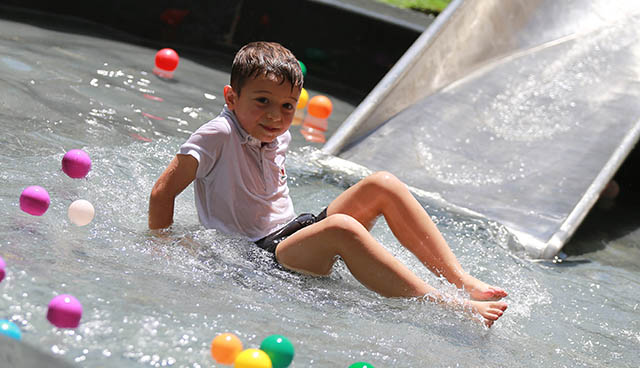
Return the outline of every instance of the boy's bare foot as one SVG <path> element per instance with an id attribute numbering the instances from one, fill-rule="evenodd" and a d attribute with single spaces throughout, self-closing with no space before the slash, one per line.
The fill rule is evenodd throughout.
<path id="1" fill-rule="evenodd" d="M 478 313 L 484 318 L 483 322 L 487 327 L 491 327 L 493 323 L 501 317 L 507 308 L 507 304 L 502 301 L 479 301 L 471 300 L 467 302 L 473 311 Z"/>
<path id="2" fill-rule="evenodd" d="M 477 301 L 496 301 L 508 296 L 507 292 L 501 288 L 489 285 L 471 276 L 466 277 L 468 278 L 462 280 L 462 285 L 469 294 L 471 299 Z"/>

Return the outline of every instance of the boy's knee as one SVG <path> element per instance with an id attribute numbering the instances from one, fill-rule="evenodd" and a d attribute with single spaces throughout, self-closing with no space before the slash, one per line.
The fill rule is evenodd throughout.
<path id="1" fill-rule="evenodd" d="M 327 229 L 342 236 L 355 236 L 359 235 L 363 231 L 367 231 L 365 227 L 357 220 L 351 216 L 344 214 L 339 213 L 330 216 L 323 220 Z"/>
<path id="2" fill-rule="evenodd" d="M 352 254 L 356 251 L 356 254 L 361 254 L 361 248 L 366 247 L 367 245 L 367 239 L 370 235 L 366 227 L 353 217 L 345 214 L 335 214 L 322 221 L 327 221 L 326 225 L 328 230 L 332 235 L 332 240 L 331 244 L 334 254 L 344 257 L 345 254 Z"/>
<path id="3" fill-rule="evenodd" d="M 403 184 L 396 176 L 389 172 L 385 171 L 378 171 L 364 179 L 368 185 L 372 185 L 376 186 L 379 190 L 387 190 L 392 192 L 397 190 L 398 186 Z"/>

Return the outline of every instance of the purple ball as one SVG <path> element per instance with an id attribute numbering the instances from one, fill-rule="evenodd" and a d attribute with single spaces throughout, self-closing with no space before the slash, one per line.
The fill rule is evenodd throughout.
<path id="1" fill-rule="evenodd" d="M 44 214 L 47 210 L 50 204 L 50 198 L 48 192 L 43 188 L 39 186 L 29 186 L 22 191 L 20 198 L 20 208 L 25 212 L 35 216 L 40 216 Z"/>
<path id="2" fill-rule="evenodd" d="M 55 326 L 59 328 L 74 328 L 78 327 L 82 314 L 82 307 L 79 301 L 71 295 L 67 294 L 62 294 L 53 298 L 50 302 L 48 306 L 47 319 Z"/>
<path id="3" fill-rule="evenodd" d="M 6 274 L 5 273 L 6 264 L 2 257 L 0 257 L 0 282 L 3 280 Z"/>
<path id="4" fill-rule="evenodd" d="M 91 168 L 91 160 L 89 156 L 85 151 L 78 149 L 72 149 L 66 153 L 63 157 L 62 162 L 62 169 L 69 177 L 74 178 L 83 178 L 87 175 Z"/>

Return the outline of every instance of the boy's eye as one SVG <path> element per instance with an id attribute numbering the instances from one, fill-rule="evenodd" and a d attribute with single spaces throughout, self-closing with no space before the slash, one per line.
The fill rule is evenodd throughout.
<path id="1" fill-rule="evenodd" d="M 255 101 L 259 101 L 257 102 L 264 104 L 266 104 L 270 101 L 265 97 L 260 97 L 255 99 L 257 100 Z"/>
<path id="2" fill-rule="evenodd" d="M 283 106 L 286 110 L 290 110 L 294 109 L 294 106 L 292 104 L 288 103 L 284 104 Z"/>

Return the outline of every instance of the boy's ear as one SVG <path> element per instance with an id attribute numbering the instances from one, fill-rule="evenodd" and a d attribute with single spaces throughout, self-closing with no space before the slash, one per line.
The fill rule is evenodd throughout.
<path id="1" fill-rule="evenodd" d="M 237 101 L 238 96 L 230 85 L 226 85 L 223 90 L 224 98 L 227 105 L 229 109 L 233 109 Z"/>

